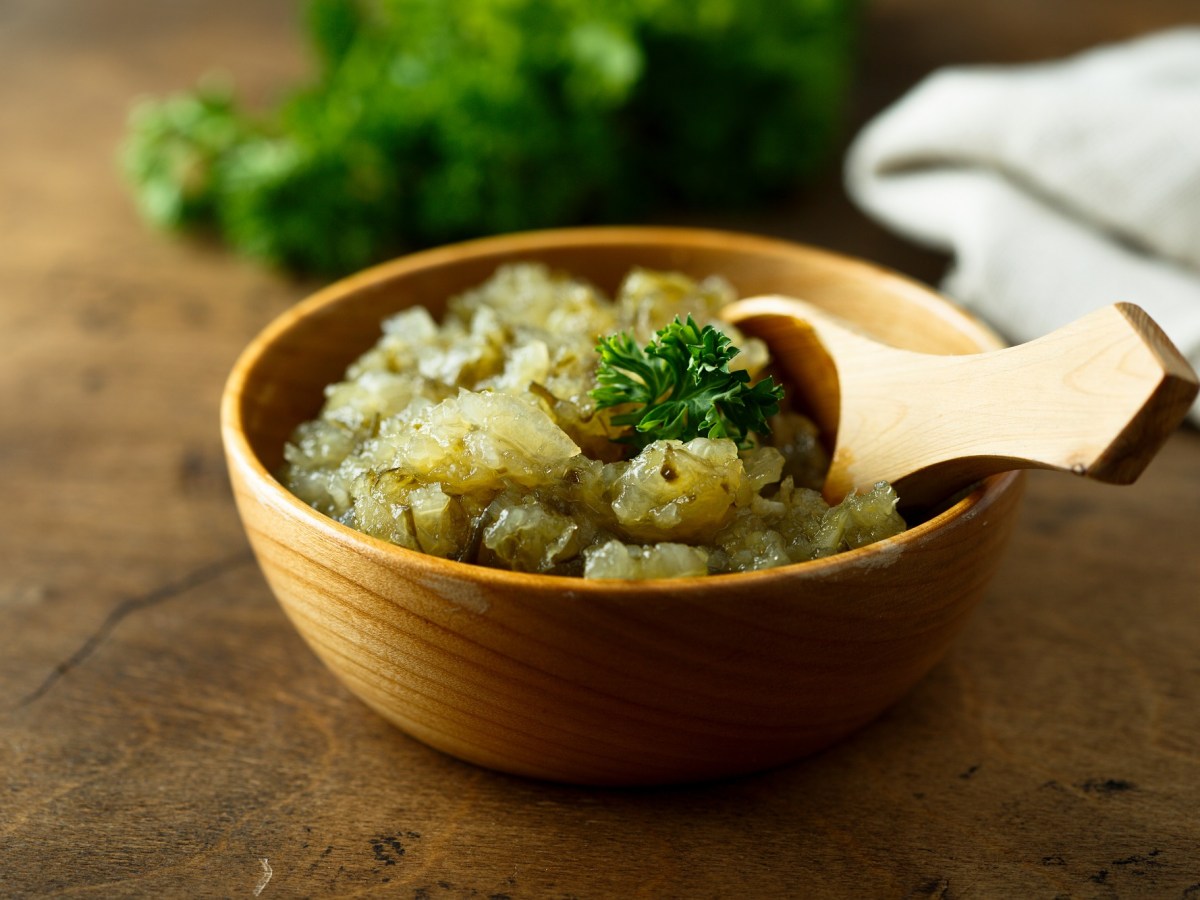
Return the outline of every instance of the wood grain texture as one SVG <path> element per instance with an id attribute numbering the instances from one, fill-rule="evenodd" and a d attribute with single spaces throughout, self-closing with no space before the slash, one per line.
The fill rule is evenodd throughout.
<path id="1" fill-rule="evenodd" d="M 793 383 L 802 387 L 823 434 L 834 436 L 831 462 L 823 491 L 831 504 L 883 480 L 893 484 L 905 506 L 931 506 L 993 474 L 1023 469 L 1051 469 L 1113 484 L 1133 483 L 1185 417 L 1199 389 L 1195 371 L 1144 311 L 1129 303 L 1103 307 L 1028 344 L 961 355 L 915 352 L 902 344 L 911 332 L 924 333 L 919 324 L 896 329 L 900 341 L 867 331 L 805 300 L 777 295 L 742 299 L 722 311 L 725 318 L 768 342 Z"/>
<path id="2" fill-rule="evenodd" d="M 482 240 L 408 256 L 327 288 L 272 323 L 250 346 L 230 375 L 222 407 L 222 428 L 237 504 L 262 569 L 286 612 L 313 649 L 353 692 L 408 733 L 457 756 L 507 772 L 558 781 L 616 785 L 686 782 L 762 770 L 822 749 L 878 716 L 942 657 L 994 571 L 1014 519 L 1021 484 L 1015 476 L 999 476 L 948 511 L 890 540 L 827 560 L 752 574 L 652 583 L 589 581 L 505 572 L 438 559 L 380 542 L 321 516 L 288 493 L 270 474 L 292 429 L 321 405 L 325 385 L 374 342 L 383 318 L 416 303 L 438 313 L 448 297 L 476 285 L 504 262 L 530 258 L 613 289 L 634 265 L 676 270 L 698 278 L 720 272 L 741 291 L 792 290 L 843 314 L 848 308 L 873 326 L 921 336 L 934 349 L 991 349 L 998 340 L 933 293 L 853 260 L 794 244 L 716 231 L 660 228 L 568 229 Z"/>
<path id="3" fill-rule="evenodd" d="M 221 386 L 240 350 L 270 320 L 312 289 L 244 264 L 206 245 L 165 239 L 142 228 L 113 173 L 113 152 L 131 97 L 181 88 L 216 63 L 259 103 L 305 72 L 290 1 L 10 0 L 0 5 L 0 392 L 0 481 L 8 514 L 0 538 L 0 895 L 8 897 L 320 897 L 378 895 L 408 898 L 807 897 L 1195 897 L 1200 885 L 1200 703 L 1197 525 L 1200 508 L 1200 434 L 1177 432 L 1135 486 L 1113 488 L 1032 472 L 1019 523 L 995 580 L 945 660 L 879 720 L 817 757 L 766 774 L 698 787 L 624 791 L 571 788 L 489 773 L 406 738 L 337 683 L 288 623 L 252 561 L 227 484 L 216 421 Z M 853 119 L 862 121 L 941 64 L 1038 60 L 1195 19 L 1192 0 L 983 0 L 879 0 L 870 4 Z M 930 282 L 940 278 L 946 260 L 897 241 L 852 209 L 832 173 L 828 181 L 774 211 L 672 220 L 793 237 L 878 261 Z"/>

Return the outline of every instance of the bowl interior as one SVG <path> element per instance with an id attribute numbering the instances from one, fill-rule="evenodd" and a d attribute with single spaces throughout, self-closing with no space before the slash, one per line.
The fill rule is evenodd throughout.
<path id="1" fill-rule="evenodd" d="M 378 339 L 382 319 L 399 309 L 420 303 L 440 317 L 448 297 L 487 280 L 500 264 L 534 260 L 589 280 L 611 295 L 632 266 L 678 271 L 697 278 L 717 274 L 729 279 L 741 297 L 776 292 L 801 297 L 852 321 L 883 340 L 909 349 L 942 353 L 969 353 L 1001 346 L 994 333 L 928 289 L 888 271 L 838 255 L 782 241 L 727 233 L 686 229 L 606 228 L 538 232 L 482 240 L 403 257 L 340 282 L 302 303 L 270 326 L 247 351 L 236 411 L 249 446 L 268 472 L 280 466 L 283 445 L 299 423 L 314 416 L 322 402 L 324 386 L 342 378 L 346 366 Z"/>

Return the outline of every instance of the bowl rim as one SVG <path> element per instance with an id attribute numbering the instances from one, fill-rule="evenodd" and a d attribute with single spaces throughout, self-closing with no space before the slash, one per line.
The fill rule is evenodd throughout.
<path id="1" fill-rule="evenodd" d="M 795 241 L 717 229 L 659 226 L 599 226 L 528 231 L 485 237 L 414 252 L 370 267 L 329 284 L 296 303 L 270 321 L 240 353 L 224 385 L 220 406 L 220 425 L 229 467 L 237 466 L 256 489 L 256 496 L 268 500 L 273 508 L 344 545 L 353 545 L 382 561 L 395 560 L 437 580 L 498 581 L 518 589 L 593 594 L 694 592 L 698 589 L 727 591 L 732 583 L 749 585 L 764 579 L 822 577 L 859 565 L 868 569 L 949 525 L 983 514 L 1024 477 L 1018 470 L 990 476 L 967 494 L 936 515 L 889 538 L 824 558 L 753 571 L 654 579 L 587 579 L 583 577 L 520 572 L 442 558 L 397 545 L 353 529 L 313 508 L 289 491 L 261 461 L 246 436 L 241 400 L 250 374 L 273 342 L 305 318 L 368 286 L 400 277 L 406 273 L 474 257 L 506 253 L 531 253 L 541 249 L 586 244 L 599 247 L 639 243 L 715 244 L 725 249 L 793 253 L 798 250 L 876 277 L 883 276 L 921 306 L 940 316 L 951 314 L 983 343 L 1003 347 L 1005 342 L 976 316 L 909 277 L 861 259 Z"/>

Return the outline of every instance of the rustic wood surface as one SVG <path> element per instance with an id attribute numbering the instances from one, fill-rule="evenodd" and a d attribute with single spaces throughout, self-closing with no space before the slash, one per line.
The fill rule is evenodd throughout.
<path id="1" fill-rule="evenodd" d="M 699 787 L 635 791 L 578 790 L 501 776 L 453 760 L 404 737 L 341 689 L 290 628 L 253 564 L 231 502 L 216 428 L 219 389 L 240 348 L 263 324 L 310 289 L 195 242 L 164 239 L 141 226 L 114 172 L 113 154 L 131 98 L 180 88 L 220 63 L 253 99 L 268 99 L 306 70 L 290 1 L 0 0 L 0 486 L 6 509 L 0 550 L 0 896 L 312 897 L 374 893 L 405 897 L 1186 897 L 1200 895 L 1200 518 L 1200 434 L 1178 432 L 1136 486 L 1118 489 L 1035 472 L 1007 562 L 949 658 L 878 722 L 819 757 L 760 776 Z M 864 64 L 853 117 L 860 122 L 932 69 L 951 62 L 1036 60 L 1197 18 L 1194 0 L 985 0 L 882 0 L 869 4 Z M 849 207 L 832 172 L 827 184 L 772 214 L 721 217 L 709 223 L 809 240 L 936 280 L 945 262 L 888 236 Z"/>

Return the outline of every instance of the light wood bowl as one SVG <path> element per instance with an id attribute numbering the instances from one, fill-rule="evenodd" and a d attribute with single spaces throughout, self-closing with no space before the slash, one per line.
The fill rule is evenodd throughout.
<path id="1" fill-rule="evenodd" d="M 222 404 L 223 438 L 238 508 L 262 570 L 287 615 L 318 656 L 364 702 L 409 734 L 456 757 L 507 772 L 566 782 L 619 785 L 699 781 L 769 768 L 824 748 L 869 722 L 910 689 L 944 654 L 993 575 L 1014 518 L 1023 481 L 1018 474 L 996 475 L 950 509 L 897 537 L 831 558 L 761 572 L 667 581 L 613 582 L 521 574 L 453 562 L 402 549 L 342 526 L 297 500 L 273 476 L 292 428 L 317 413 L 325 385 L 340 378 L 347 364 L 375 342 L 385 315 L 417 303 L 439 314 L 448 295 L 486 280 L 500 263 L 533 259 L 587 278 L 610 292 L 632 265 L 727 277 L 742 295 L 781 293 L 805 298 L 898 345 L 931 352 L 975 352 L 1001 346 L 995 335 L 931 290 L 871 265 L 804 246 L 745 235 L 683 229 L 563 229 L 487 239 L 408 256 L 334 284 L 277 319 L 246 349 L 229 378 Z"/>

